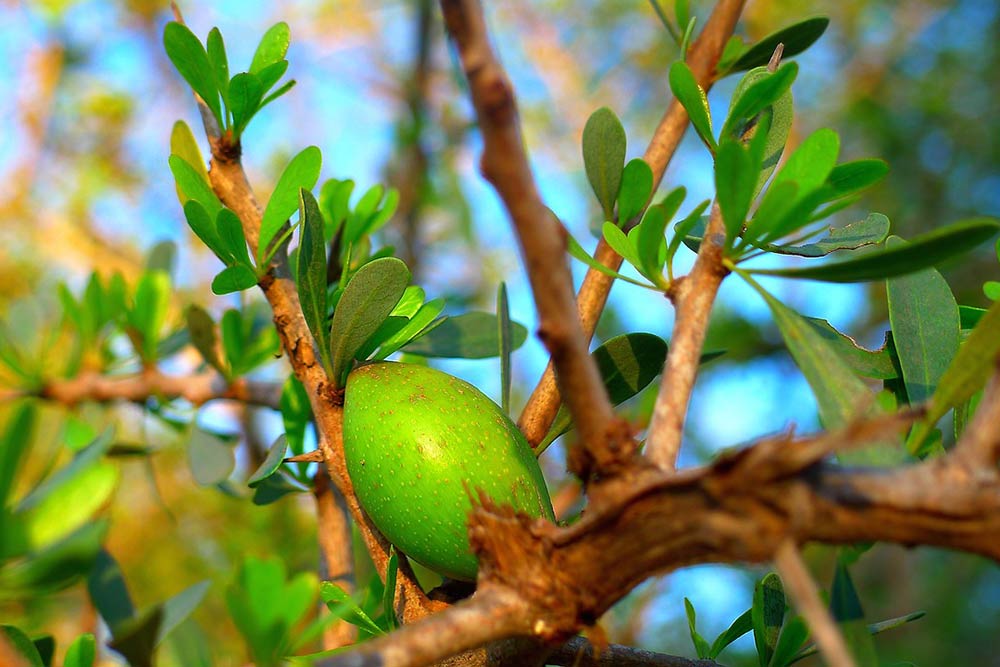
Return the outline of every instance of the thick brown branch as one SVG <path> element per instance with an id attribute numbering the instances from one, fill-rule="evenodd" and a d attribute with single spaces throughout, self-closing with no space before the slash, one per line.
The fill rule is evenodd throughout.
<path id="1" fill-rule="evenodd" d="M 707 91 L 711 88 L 716 76 L 715 68 L 726 42 L 732 34 L 744 4 L 744 0 L 721 0 L 714 9 L 702 32 L 689 51 L 687 61 L 700 85 Z M 518 423 L 528 440 L 533 446 L 541 442 L 556 416 L 561 400 L 552 367 L 550 363 L 526 404 Z M 688 116 L 683 107 L 674 99 L 660 121 L 643 157 L 653 170 L 655 191 L 688 126 Z M 594 269 L 588 269 L 577 297 L 578 316 L 582 324 L 585 337 L 589 340 L 593 335 L 599 318 L 606 304 L 614 279 Z M 623 260 L 602 238 L 595 252 L 595 260 L 614 270 L 619 270 Z"/>
<path id="2" fill-rule="evenodd" d="M 354 592 L 355 586 L 351 532 L 346 504 L 338 490 L 332 484 L 328 473 L 323 465 L 314 478 L 314 494 L 318 524 L 317 528 L 321 559 L 321 575 L 324 581 L 330 581 L 349 594 Z M 323 650 L 329 650 L 352 644 L 357 638 L 356 628 L 345 621 L 339 621 L 327 628 L 323 637 Z"/>
<path id="3" fill-rule="evenodd" d="M 505 72 L 492 51 L 480 5 L 474 0 L 441 0 L 447 30 L 456 44 L 470 90 L 484 144 L 481 166 L 483 175 L 494 186 L 504 203 L 515 229 L 539 314 L 539 335 L 549 350 L 556 372 L 557 381 L 578 429 L 581 445 L 571 459 L 571 467 L 585 480 L 592 471 L 609 472 L 621 467 L 634 454 L 634 445 L 626 425 L 615 417 L 596 366 L 588 354 L 588 343 L 579 325 L 566 255 L 565 231 L 543 203 L 535 185 L 521 135 L 513 88 Z"/>
<path id="4" fill-rule="evenodd" d="M 848 544 L 873 541 L 933 545 L 980 554 L 1000 562 L 1000 477 L 996 470 L 972 472 L 954 455 L 898 469 L 844 469 L 825 461 L 834 450 L 876 442 L 912 423 L 912 418 L 891 417 L 853 426 L 843 432 L 797 441 L 779 437 L 724 456 L 708 467 L 670 472 L 651 467 L 635 468 L 601 483 L 601 497 L 607 499 L 574 525 L 564 528 L 518 516 L 487 503 L 473 513 L 470 533 L 480 561 L 480 593 L 466 602 L 361 650 L 367 656 L 399 656 L 384 664 L 416 667 L 473 647 L 473 641 L 494 641 L 515 636 L 530 636 L 549 642 L 563 642 L 593 622 L 631 589 L 649 576 L 705 562 L 742 563 L 771 561 L 786 543 Z M 439 631 L 451 638 L 434 646 L 452 645 L 452 653 L 425 652 L 402 659 L 411 647 L 426 646 Z M 499 630 L 480 627 L 491 612 L 507 619 Z M 353 662 L 346 655 L 337 665 L 382 663 Z"/>
<path id="5" fill-rule="evenodd" d="M 282 387 L 280 383 L 252 381 L 245 378 L 238 378 L 230 382 L 216 372 L 205 372 L 187 375 L 168 375 L 155 368 L 149 368 L 137 374 L 122 376 L 115 376 L 92 372 L 85 372 L 72 378 L 53 380 L 45 384 L 38 393 L 42 397 L 71 406 L 87 401 L 106 402 L 119 400 L 140 403 L 154 397 L 171 400 L 182 399 L 199 406 L 211 400 L 228 399 L 250 404 L 278 409 Z"/>
<path id="6" fill-rule="evenodd" d="M 646 455 L 656 465 L 665 470 L 672 470 L 675 466 L 682 439 L 684 422 L 697 373 L 712 307 L 721 282 L 728 272 L 723 266 L 723 249 L 725 230 L 719 206 L 714 204 L 694 267 L 688 276 L 675 281 L 670 293 L 676 309 L 675 324 L 647 437 Z"/>

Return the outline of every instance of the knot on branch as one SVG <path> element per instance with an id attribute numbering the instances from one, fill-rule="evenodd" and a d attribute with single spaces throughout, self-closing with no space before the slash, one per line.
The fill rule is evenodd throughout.
<path id="1" fill-rule="evenodd" d="M 216 138 L 209 138 L 213 161 L 226 164 L 232 164 L 240 162 L 242 151 L 241 144 L 238 139 L 234 141 L 231 130 Z"/>

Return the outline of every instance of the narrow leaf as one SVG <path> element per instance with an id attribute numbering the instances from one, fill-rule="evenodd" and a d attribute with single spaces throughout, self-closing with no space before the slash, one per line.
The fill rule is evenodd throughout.
<path id="1" fill-rule="evenodd" d="M 135 609 L 122 572 L 118 563 L 108 551 L 101 549 L 95 560 L 94 566 L 88 577 L 87 587 L 91 602 L 109 628 L 117 627 L 137 614 Z"/>
<path id="2" fill-rule="evenodd" d="M 831 611 L 840 628 L 846 642 L 859 667 L 878 667 L 878 661 L 871 635 L 865 622 L 863 610 L 855 588 L 844 562 L 838 561 L 830 594 L 831 600 Z"/>
<path id="3" fill-rule="evenodd" d="M 731 244 L 733 239 L 740 235 L 752 202 L 758 175 L 758 168 L 754 165 L 749 151 L 742 146 L 740 142 L 730 140 L 723 142 L 718 151 L 715 164 L 715 179 L 717 200 L 725 223 L 727 246 Z"/>
<path id="4" fill-rule="evenodd" d="M 754 269 L 749 272 L 756 274 L 842 283 L 873 281 L 903 275 L 938 264 L 950 257 L 966 252 L 992 237 L 1000 228 L 1000 224 L 993 218 L 973 218 L 931 231 L 912 240 L 907 245 L 870 252 L 860 257 L 813 267 L 782 269 Z"/>
<path id="5" fill-rule="evenodd" d="M 777 574 L 771 572 L 755 584 L 751 614 L 752 627 L 760 666 L 768 667 L 777 644 L 784 618 L 786 603 L 781 581 Z"/>
<path id="6" fill-rule="evenodd" d="M 280 228 L 299 207 L 299 193 L 301 189 L 312 190 L 318 181 L 322 158 L 320 150 L 311 145 L 293 157 L 279 178 L 269 200 L 261 221 L 257 262 L 258 266 L 265 266 L 265 258 L 269 257 L 270 246 Z"/>
<path id="7" fill-rule="evenodd" d="M 748 609 L 733 621 L 731 625 L 722 633 L 713 642 L 707 657 L 714 660 L 723 650 L 735 641 L 753 629 L 752 620 L 752 611 Z"/>
<path id="8" fill-rule="evenodd" d="M 833 168 L 827 178 L 827 183 L 832 189 L 834 193 L 831 198 L 838 198 L 850 195 L 870 187 L 884 178 L 889 169 L 888 165 L 885 161 L 878 159 L 863 159 L 838 165 Z"/>
<path id="9" fill-rule="evenodd" d="M 0 625 L 0 636 L 4 641 L 4 648 L 8 647 L 14 651 L 14 657 L 19 659 L 18 667 L 22 665 L 25 667 L 44 667 L 44 664 L 35 646 L 28 636 L 22 631 L 16 627 L 11 625 Z"/>
<path id="10" fill-rule="evenodd" d="M 206 104 L 212 112 L 221 128 L 223 125 L 218 88 L 215 82 L 215 76 L 204 47 L 199 40 L 185 25 L 175 22 L 169 22 L 165 27 L 163 37 L 164 47 L 169 58 L 183 78 Z"/>
<path id="11" fill-rule="evenodd" d="M 424 333 L 428 331 L 435 320 L 443 310 L 445 304 L 444 300 L 439 298 L 430 301 L 420 306 L 419 310 L 410 317 L 408 322 L 394 334 L 381 342 L 379 351 L 375 358 L 379 360 L 384 359 L 404 347 Z"/>
<path id="12" fill-rule="evenodd" d="M 428 357 L 460 358 L 475 359 L 496 356 L 499 350 L 498 323 L 495 314 L 482 312 L 469 312 L 443 320 L 439 325 L 414 340 L 404 348 L 407 353 Z M 511 346 L 512 350 L 520 347 L 527 338 L 527 329 L 519 323 L 512 322 Z"/>
<path id="13" fill-rule="evenodd" d="M 602 264 L 592 257 L 587 252 L 572 236 L 567 236 L 567 251 L 571 256 L 604 274 L 630 283 L 645 288 L 661 291 L 661 289 L 624 275 Z"/>
<path id="14" fill-rule="evenodd" d="M 498 328 L 498 354 L 500 359 L 501 381 L 501 405 L 504 412 L 509 414 L 510 408 L 511 368 L 512 338 L 512 325 L 510 316 L 505 283 L 501 282 L 498 289 L 496 308 L 496 313 Z"/>
<path id="15" fill-rule="evenodd" d="M 193 168 L 206 185 L 209 181 L 205 162 L 193 133 L 190 128 L 184 121 L 179 120 L 174 123 L 171 133 L 170 146 L 170 153 L 177 156 Z M 183 206 L 190 197 L 183 192 L 178 183 L 177 188 L 178 198 Z"/>
<path id="16" fill-rule="evenodd" d="M 814 43 L 825 32 L 830 20 L 826 17 L 815 17 L 800 22 L 782 29 L 765 37 L 745 51 L 729 68 L 729 72 L 741 71 L 768 64 L 770 59 L 778 44 L 783 44 L 783 58 L 789 58 L 802 52 Z"/>
<path id="17" fill-rule="evenodd" d="M 96 641 L 94 635 L 88 633 L 79 636 L 71 643 L 67 650 L 64 658 L 63 667 L 93 667 L 96 659 Z"/>
<path id="18" fill-rule="evenodd" d="M 238 138 L 260 106 L 265 90 L 259 78 L 252 73 L 241 73 L 234 76 L 229 86 L 229 102 L 230 110 L 233 116 L 233 125 L 234 135 Z"/>
<path id="19" fill-rule="evenodd" d="M 784 667 L 797 660 L 801 657 L 800 649 L 809 637 L 809 629 L 802 617 L 796 616 L 789 621 L 782 629 L 770 661 L 770 667 Z"/>
<path id="20" fill-rule="evenodd" d="M 383 591 L 383 612 L 385 616 L 387 626 L 387 630 L 391 631 L 397 628 L 399 623 L 395 609 L 395 602 L 396 584 L 398 568 L 398 555 L 395 548 L 390 548 L 390 556 L 387 563 L 385 583 Z"/>
<path id="21" fill-rule="evenodd" d="M 401 297 L 410 279 L 410 272 L 401 260 L 394 258 L 381 258 L 363 265 L 351 279 L 338 303 L 334 314 L 331 332 L 331 351 L 332 381 L 339 386 L 356 352 L 379 327 L 392 311 Z"/>
<path id="22" fill-rule="evenodd" d="M 662 267 L 666 254 L 665 233 L 666 227 L 677 212 L 686 195 L 686 188 L 678 187 L 669 193 L 661 203 L 651 206 L 638 229 L 636 240 L 640 268 L 646 277 L 663 289 L 667 286 L 662 277 Z"/>
<path id="23" fill-rule="evenodd" d="M 322 600 L 333 614 L 343 620 L 364 630 L 374 636 L 384 634 L 382 630 L 344 590 L 332 582 L 323 582 L 320 587 L 320 595 Z"/>
<path id="24" fill-rule="evenodd" d="M 712 128 L 709 107 L 705 92 L 698 84 L 690 68 L 683 61 L 677 61 L 671 65 L 669 72 L 669 83 L 674 96 L 687 112 L 693 126 L 701 139 L 712 153 L 716 152 L 717 147 Z"/>
<path id="25" fill-rule="evenodd" d="M 839 228 L 830 228 L 826 236 L 812 243 L 801 245 L 773 245 L 767 244 L 761 247 L 768 252 L 805 257 L 818 257 L 842 250 L 853 250 L 866 246 L 881 243 L 888 237 L 890 222 L 886 216 L 878 213 L 871 213 L 863 220 L 852 223 Z"/>
<path id="26" fill-rule="evenodd" d="M 297 272 L 297 285 L 303 313 L 307 324 L 315 339 L 325 366 L 330 370 L 327 317 L 327 261 L 323 218 L 316 200 L 309 190 L 301 189 L 300 194 L 300 219 L 302 223 L 300 239 Z"/>
<path id="27" fill-rule="evenodd" d="M 0 439 L 0 512 L 4 511 L 7 506 L 21 462 L 33 438 L 37 421 L 37 408 L 32 402 L 22 402 L 8 419 L 3 435 Z"/>
<path id="28" fill-rule="evenodd" d="M 627 141 L 625 132 L 619 120 L 612 110 L 606 107 L 602 107 L 593 113 L 588 120 L 583 131 L 582 144 L 584 165 L 588 180 L 601 206 L 606 220 L 613 220 L 613 209 L 621 184 Z"/>
<path id="29" fill-rule="evenodd" d="M 696 612 L 693 605 L 688 598 L 684 597 L 684 601 L 686 614 L 688 623 L 689 633 L 696 651 L 698 658 L 703 659 L 708 658 L 711 649 L 708 643 L 696 629 Z"/>
<path id="30" fill-rule="evenodd" d="M 223 39 L 220 30 L 214 26 L 207 37 L 206 44 L 207 57 L 214 76 L 215 83 L 222 97 L 224 103 L 228 106 L 229 67 Z"/>

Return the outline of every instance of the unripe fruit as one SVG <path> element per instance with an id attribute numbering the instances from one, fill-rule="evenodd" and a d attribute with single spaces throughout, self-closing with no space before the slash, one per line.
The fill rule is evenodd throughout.
<path id="1" fill-rule="evenodd" d="M 455 579 L 475 580 L 478 564 L 469 547 L 467 520 L 475 492 L 482 491 L 494 502 L 535 517 L 555 518 L 538 461 L 520 431 L 501 409 L 472 385 L 427 366 L 382 361 L 357 367 L 348 377 L 344 405 L 344 449 L 348 471 L 359 501 L 378 529 L 406 555 L 438 573 Z"/>

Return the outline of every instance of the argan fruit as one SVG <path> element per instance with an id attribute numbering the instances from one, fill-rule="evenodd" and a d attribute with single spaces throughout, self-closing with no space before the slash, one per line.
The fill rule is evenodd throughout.
<path id="1" fill-rule="evenodd" d="M 408 556 L 432 570 L 454 579 L 475 580 L 478 563 L 470 548 L 466 523 L 476 491 L 482 491 L 493 501 L 534 517 L 555 520 L 546 485 L 534 454 L 518 428 L 500 408 L 471 384 L 426 366 L 392 362 L 375 362 L 358 367 L 348 376 L 344 407 L 344 448 L 348 471 L 362 507 L 387 539 Z"/>

